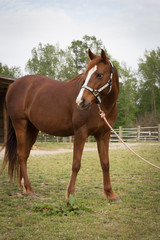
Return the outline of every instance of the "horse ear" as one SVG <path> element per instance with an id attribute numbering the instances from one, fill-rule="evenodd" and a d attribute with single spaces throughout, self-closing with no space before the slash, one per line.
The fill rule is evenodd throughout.
<path id="1" fill-rule="evenodd" d="M 92 52 L 89 48 L 88 53 L 88 54 L 91 60 L 92 60 L 97 56 L 93 53 Z"/>
<path id="2" fill-rule="evenodd" d="M 104 50 L 102 48 L 101 50 L 101 55 L 102 59 L 106 62 L 107 61 L 107 57 Z"/>

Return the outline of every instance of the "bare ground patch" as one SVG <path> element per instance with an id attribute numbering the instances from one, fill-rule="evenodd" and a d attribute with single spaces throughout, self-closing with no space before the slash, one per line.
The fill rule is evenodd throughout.
<path id="1" fill-rule="evenodd" d="M 50 150 L 42 150 L 37 148 L 33 150 L 32 149 L 30 154 L 31 156 L 46 155 L 52 155 L 65 153 L 69 153 L 73 152 L 73 149 L 59 148 L 60 149 Z M 158 142 L 154 143 L 127 143 L 131 148 L 134 147 L 146 145 L 153 146 L 155 145 L 160 146 L 160 143 L 156 143 Z M 126 149 L 126 147 L 121 143 L 110 143 L 109 149 L 115 150 L 122 149 Z M 93 143 L 93 147 L 87 147 L 87 145 L 84 149 L 84 151 L 88 152 L 89 151 L 97 151 L 97 150 L 95 143 Z M 3 158 L 4 154 L 4 148 L 0 153 L 0 159 Z"/>

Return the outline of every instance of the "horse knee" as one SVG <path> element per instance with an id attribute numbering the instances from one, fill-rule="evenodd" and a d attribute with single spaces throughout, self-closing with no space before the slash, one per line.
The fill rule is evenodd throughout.
<path id="1" fill-rule="evenodd" d="M 102 169 L 104 172 L 109 172 L 109 162 L 103 162 L 101 163 Z"/>
<path id="2" fill-rule="evenodd" d="M 81 163 L 79 162 L 75 162 L 77 163 L 73 163 L 72 167 L 72 171 L 78 173 L 80 169 L 81 165 Z"/>

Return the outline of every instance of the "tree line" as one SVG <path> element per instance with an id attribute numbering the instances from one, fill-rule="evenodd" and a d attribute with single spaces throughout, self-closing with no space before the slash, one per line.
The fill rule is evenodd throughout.
<path id="1" fill-rule="evenodd" d="M 152 126 L 160 123 L 160 46 L 155 50 L 145 51 L 143 58 L 139 58 L 138 71 L 135 72 L 124 63 L 122 64 L 115 59 L 108 53 L 106 48 L 102 41 L 94 36 L 89 36 L 85 35 L 81 40 L 75 40 L 64 50 L 60 48 L 59 44 L 54 45 L 38 43 L 38 46 L 33 48 L 31 52 L 32 57 L 27 61 L 25 69 L 28 74 L 37 74 L 44 75 L 57 80 L 66 81 L 83 72 L 89 60 L 87 53 L 89 48 L 96 54 L 100 53 L 101 49 L 104 49 L 106 53 L 116 67 L 119 73 L 120 83 L 120 92 L 118 100 L 118 108 L 119 112 L 117 120 L 114 127 L 122 126 L 125 127 L 132 127 L 137 125 L 146 126 Z M 10 68 L 6 65 L 0 64 L 0 74 L 6 76 L 19 77 L 22 75 L 20 67 L 14 67 Z"/>

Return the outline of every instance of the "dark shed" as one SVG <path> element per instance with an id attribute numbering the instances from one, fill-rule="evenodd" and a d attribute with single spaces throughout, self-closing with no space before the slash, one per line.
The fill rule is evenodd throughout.
<path id="1" fill-rule="evenodd" d="M 2 76 L 0 74 L 0 144 L 1 144 L 5 141 L 7 132 L 7 114 L 5 104 L 5 96 L 9 85 L 15 81 L 16 79 L 10 77 Z"/>

